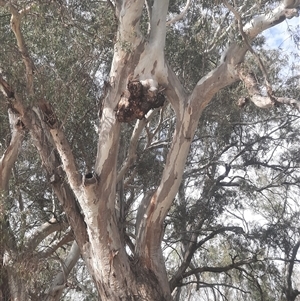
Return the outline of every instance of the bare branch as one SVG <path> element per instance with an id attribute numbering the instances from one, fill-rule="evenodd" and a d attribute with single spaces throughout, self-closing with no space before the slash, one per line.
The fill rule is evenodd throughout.
<path id="1" fill-rule="evenodd" d="M 232 28 L 233 24 L 232 24 L 226 28 L 223 32 L 222 34 L 221 31 L 222 27 L 220 24 L 219 26 L 215 32 L 210 44 L 207 48 L 207 50 L 205 50 L 205 54 L 209 54 L 210 52 L 214 51 L 219 41 L 220 41 L 227 35 L 229 35 L 230 31 Z M 226 50 L 225 51 L 226 53 Z"/>
<path id="2" fill-rule="evenodd" d="M 183 86 L 174 72 L 171 67 L 167 64 L 168 72 L 168 85 L 165 91 L 165 93 L 173 108 L 175 112 L 177 119 L 178 117 L 179 119 L 182 114 L 184 106 L 187 100 L 187 94 L 185 91 Z"/>
<path id="3" fill-rule="evenodd" d="M 208 272 L 217 273 L 221 273 L 226 272 L 233 269 L 237 268 L 241 266 L 253 263 L 258 261 L 258 260 L 255 255 L 254 257 L 236 262 L 233 263 L 228 265 L 217 267 L 212 267 L 208 266 L 200 267 L 186 272 L 181 276 L 184 278 L 199 273 Z"/>
<path id="4" fill-rule="evenodd" d="M 127 0 L 129 1 L 123 1 L 121 10 L 119 18 L 120 24 L 118 32 L 119 34 L 119 39 L 121 43 L 128 42 L 126 43 L 131 43 L 135 45 L 139 44 L 142 37 L 140 29 L 140 25 L 139 21 L 141 17 L 144 4 L 144 1 Z"/>
<path id="5" fill-rule="evenodd" d="M 299 240 L 293 248 L 292 253 L 292 254 L 288 267 L 286 275 L 286 281 L 287 287 L 285 287 L 285 292 L 287 296 L 287 300 L 295 300 L 295 299 L 300 293 L 300 291 L 296 290 L 293 289 L 292 282 L 292 275 L 294 271 L 295 260 L 300 246 L 300 242 Z"/>
<path id="6" fill-rule="evenodd" d="M 212 232 L 207 236 L 203 239 L 198 242 L 197 243 L 197 238 L 196 234 L 191 240 L 188 247 L 185 252 L 184 255 L 183 261 L 181 265 L 177 270 L 176 274 L 173 276 L 169 282 L 170 283 L 171 291 L 172 291 L 176 288 L 183 277 L 183 275 L 187 268 L 189 267 L 194 254 L 198 248 L 199 248 L 206 242 L 213 238 L 217 235 L 221 233 L 223 233 L 227 231 L 231 231 L 237 233 L 242 233 L 243 229 L 240 227 L 224 227 Z"/>
<path id="7" fill-rule="evenodd" d="M 198 285 L 196 286 L 199 288 L 204 288 L 208 287 L 212 288 L 220 286 L 225 287 L 231 288 L 239 291 L 244 293 L 251 294 L 251 292 L 250 291 L 246 291 L 239 287 L 232 285 L 231 285 L 227 283 L 209 283 L 201 281 L 187 281 L 189 282 L 184 282 L 179 285 L 179 287 L 188 285 L 193 283 Z"/>
<path id="8" fill-rule="evenodd" d="M 60 260 L 62 268 L 62 272 L 61 272 L 57 275 L 53 281 L 48 293 L 48 296 L 43 300 L 48 301 L 59 301 L 63 291 L 67 284 L 67 278 L 69 274 L 79 259 L 80 257 L 80 251 L 78 246 L 76 242 L 73 242 L 71 249 L 65 261 Z"/>
<path id="9" fill-rule="evenodd" d="M 30 132 L 33 143 L 37 149 L 43 163 L 43 167 L 45 168 L 49 180 L 52 185 L 53 189 L 59 200 L 63 206 L 68 218 L 69 223 L 74 231 L 74 235 L 78 242 L 84 244 L 87 240 L 86 226 L 77 204 L 73 193 L 68 184 L 64 179 L 65 176 L 61 168 L 61 163 L 58 158 L 58 154 L 54 150 L 53 141 L 49 141 L 50 137 L 49 128 L 45 125 L 55 121 L 52 125 L 56 125 L 56 119 L 52 119 L 52 111 L 48 111 L 49 107 L 42 102 L 45 106 L 39 115 L 42 119 L 43 113 L 46 118 L 46 121 L 39 120 L 33 110 L 25 109 L 22 99 L 19 94 L 14 91 L 0 75 L 0 87 L 4 85 L 9 88 L 9 96 L 8 100 L 13 110 L 19 114 L 21 120 L 25 126 Z"/>
<path id="10" fill-rule="evenodd" d="M 166 25 L 168 26 L 182 19 L 183 19 L 187 12 L 190 6 L 191 2 L 191 0 L 187 0 L 185 7 L 183 9 L 180 14 L 177 15 L 172 19 L 168 21 L 167 21 Z"/>
<path id="11" fill-rule="evenodd" d="M 2 76 L 0 72 L 0 89 L 4 96 L 8 98 L 12 98 L 14 97 L 14 93 L 12 88 L 10 86 Z"/>
<path id="12" fill-rule="evenodd" d="M 53 254 L 55 252 L 61 247 L 72 241 L 74 241 L 74 235 L 72 231 L 70 230 L 58 241 L 57 242 L 45 247 L 45 249 L 41 250 L 39 250 L 38 257 L 41 258 L 46 258 Z M 42 248 L 44 248 L 43 246 Z"/>
<path id="13" fill-rule="evenodd" d="M 295 108 L 299 111 L 300 111 L 300 101 L 295 99 L 284 97 L 276 97 L 272 95 L 265 96 L 261 95 L 261 90 L 260 92 L 259 86 L 253 74 L 246 70 L 246 68 L 241 64 L 236 67 L 236 69 L 242 81 L 243 81 L 251 97 L 250 100 L 257 106 L 261 108 L 269 108 L 273 106 L 278 103 L 285 104 L 287 104 Z"/>

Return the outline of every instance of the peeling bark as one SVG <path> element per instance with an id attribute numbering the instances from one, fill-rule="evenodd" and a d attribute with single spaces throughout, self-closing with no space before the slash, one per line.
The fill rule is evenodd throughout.
<path id="1" fill-rule="evenodd" d="M 196 239 L 187 251 L 185 262 L 176 278 L 169 285 L 161 245 L 163 234 L 163 223 L 177 193 L 182 179 L 185 164 L 198 122 L 204 109 L 218 91 L 240 79 L 244 81 L 253 102 L 260 107 L 268 107 L 274 101 L 291 104 L 300 109 L 297 101 L 284 98 L 261 97 L 258 85 L 250 74 L 239 68 L 249 48 L 245 45 L 232 42 L 219 66 L 200 79 L 191 94 L 187 95 L 178 78 L 165 61 L 164 51 L 166 34 L 166 20 L 169 0 L 155 0 L 151 9 L 149 39 L 142 36 L 139 23 L 145 1 L 126 0 L 116 2 L 115 7 L 119 24 L 113 60 L 110 73 L 110 83 L 105 94 L 99 128 L 99 135 L 94 173 L 83 176 L 79 174 L 75 159 L 62 127 L 49 101 L 41 99 L 37 108 L 25 108 L 23 100 L 0 75 L 0 85 L 14 110 L 18 112 L 23 123 L 30 132 L 33 141 L 39 153 L 51 185 L 65 211 L 74 234 L 78 248 L 74 245 L 67 266 L 71 268 L 80 252 L 94 281 L 102 300 L 172 300 L 171 293 L 180 276 L 184 277 L 205 271 L 219 272 L 228 270 L 254 261 L 253 257 L 221 268 L 205 267 L 186 272 L 187 265 L 194 250 L 197 246 Z M 133 258 L 127 255 L 115 208 L 116 196 L 116 186 L 133 160 L 138 136 L 146 122 L 144 118 L 150 109 L 161 107 L 164 103 L 166 95 L 176 114 L 176 126 L 160 183 L 156 190 L 146 195 L 137 216 L 136 243 Z M 249 43 L 262 31 L 288 18 L 296 15 L 296 9 L 280 5 L 269 14 L 255 17 L 242 28 Z M 26 69 L 28 92 L 34 95 L 33 82 L 34 67 L 20 30 L 21 14 L 10 4 L 12 15 L 11 23 Z M 117 177 L 117 161 L 119 146 L 121 122 L 130 122 L 136 119 L 140 120 L 133 134 L 128 158 Z M 55 301 L 66 282 L 66 270 L 56 280 L 49 293 Z M 37 232 L 35 239 L 35 245 L 41 240 Z"/>
<path id="2" fill-rule="evenodd" d="M 11 109 L 8 112 L 11 129 L 11 135 L 12 135 L 10 143 L 0 160 L 0 266 L 1 270 L 0 275 L 0 299 L 5 301 L 8 300 L 22 300 L 15 297 L 20 295 L 16 291 L 23 295 L 23 288 L 21 285 L 20 291 L 17 285 L 13 284 L 9 266 L 6 261 L 7 255 L 14 241 L 14 237 L 9 225 L 7 216 L 6 207 L 7 203 L 6 196 L 8 195 L 9 185 L 9 181 L 14 164 L 16 161 L 21 148 L 21 144 L 24 136 L 24 126 L 20 119 L 15 115 Z M 6 82 L 4 80 L 4 87 L 1 82 L 4 92 L 11 96 L 12 96 L 10 88 L 6 86 Z M 11 291 L 13 287 L 14 291 Z"/>

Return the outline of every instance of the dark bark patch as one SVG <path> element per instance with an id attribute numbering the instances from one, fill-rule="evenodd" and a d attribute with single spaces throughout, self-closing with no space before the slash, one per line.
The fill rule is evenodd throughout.
<path id="1" fill-rule="evenodd" d="M 286 16 L 282 15 L 281 15 L 278 19 L 270 24 L 273 26 L 274 26 L 282 22 L 286 19 Z"/>
<path id="2" fill-rule="evenodd" d="M 22 119 L 21 121 L 19 118 L 16 124 L 17 129 L 24 130 L 25 128 L 25 126 L 23 122 L 22 123 Z"/>
<path id="3" fill-rule="evenodd" d="M 151 74 L 154 75 L 155 74 L 155 70 L 157 66 L 157 61 L 156 59 L 153 65 L 153 69 L 151 70 Z"/>
<path id="4" fill-rule="evenodd" d="M 89 173 L 85 175 L 84 178 L 84 186 L 93 185 L 97 183 L 97 178 L 95 174 L 93 173 Z"/>
<path id="5" fill-rule="evenodd" d="M 137 80 L 129 80 L 128 82 L 126 91 L 122 95 L 116 109 L 116 115 L 119 122 L 130 122 L 136 119 L 143 119 L 149 110 L 163 106 L 165 101 L 165 97 L 163 93 L 158 91 L 150 91 L 149 87 L 145 87 Z"/>
<path id="6" fill-rule="evenodd" d="M 53 129 L 56 126 L 57 122 L 57 118 L 51 105 L 51 104 L 42 99 L 38 101 L 38 106 L 43 113 L 44 117 L 44 121 L 48 124 L 49 127 Z"/>

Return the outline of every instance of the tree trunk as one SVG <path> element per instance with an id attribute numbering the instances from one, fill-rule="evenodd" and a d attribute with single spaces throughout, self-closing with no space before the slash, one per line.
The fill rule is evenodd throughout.
<path id="1" fill-rule="evenodd" d="M 172 299 L 161 247 L 163 235 L 163 223 L 179 188 L 189 150 L 200 116 L 207 105 L 219 90 L 237 81 L 240 77 L 235 67 L 243 61 L 248 48 L 246 44 L 233 42 L 218 66 L 199 81 L 190 95 L 186 95 L 183 87 L 165 60 L 164 53 L 166 34 L 166 19 L 169 0 L 154 0 L 149 15 L 150 29 L 146 40 L 141 33 L 139 22 L 142 17 L 144 1 L 125 0 L 115 2 L 116 16 L 118 20 L 118 29 L 114 55 L 100 119 L 97 153 L 93 174 L 81 175 L 77 167 L 75 158 L 61 126 L 50 103 L 43 99 L 39 100 L 39 108 L 27 109 L 17 94 L 12 91 L 5 92 L 10 101 L 22 117 L 22 121 L 29 130 L 40 155 L 50 183 L 63 207 L 75 236 L 76 241 L 90 274 L 93 278 L 102 301 L 131 300 L 168 301 Z M 149 111 L 163 105 L 166 96 L 170 102 L 176 114 L 176 127 L 159 186 L 141 206 L 146 206 L 140 214 L 136 230 L 134 257 L 127 255 L 126 247 L 115 209 L 117 178 L 117 163 L 121 124 L 144 118 Z M 254 19 L 243 27 L 250 43 L 259 33 L 286 15 L 285 7 L 279 7 L 272 16 L 260 16 L 259 20 Z M 21 15 L 13 13 L 12 25 L 25 63 L 28 80 L 27 86 L 30 96 L 33 92 L 33 67 L 19 27 Z M 13 300 L 27 300 L 22 286 L 12 274 L 8 275 Z M 64 285 L 59 278 L 56 285 Z M 53 152 L 53 145 L 57 148 Z"/>

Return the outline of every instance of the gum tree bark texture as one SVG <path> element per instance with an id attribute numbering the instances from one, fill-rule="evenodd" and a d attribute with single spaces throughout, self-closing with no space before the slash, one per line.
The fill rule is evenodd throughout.
<path id="1" fill-rule="evenodd" d="M 169 0 L 154 0 L 149 10 L 149 31 L 147 39 L 142 34 L 140 24 L 145 1 L 139 0 L 116 0 L 113 4 L 118 24 L 117 34 L 113 59 L 100 119 L 98 145 L 93 174 L 83 176 L 79 173 L 73 153 L 65 134 L 61 123 L 56 116 L 55 110 L 47 100 L 41 100 L 32 108 L 25 108 L 23 99 L 7 83 L 5 79 L 1 77 L 2 90 L 32 136 L 54 190 L 64 208 L 81 254 L 95 283 L 102 301 L 131 300 L 172 300 L 171 291 L 167 275 L 161 246 L 164 221 L 180 186 L 185 164 L 191 143 L 201 114 L 214 95 L 223 88 L 239 80 L 245 81 L 255 104 L 261 103 L 261 107 L 267 107 L 267 103 L 272 102 L 272 97 L 264 97 L 264 105 L 258 96 L 259 90 L 240 66 L 253 39 L 264 30 L 298 14 L 295 6 L 283 2 L 268 14 L 256 16 L 242 27 L 244 43 L 231 41 L 218 66 L 198 81 L 192 92 L 187 94 L 175 73 L 170 68 L 164 54 Z M 116 195 L 116 187 L 120 178 L 117 171 L 117 163 L 121 124 L 138 119 L 144 120 L 149 111 L 163 105 L 165 101 L 169 101 L 176 115 L 176 128 L 158 188 L 144 198 L 139 208 L 136 229 L 135 245 L 132 256 L 128 255 L 125 247 L 123 234 L 119 227 L 117 214 L 115 209 Z M 27 77 L 27 93 L 34 94 L 34 84 L 32 74 L 34 67 L 20 30 L 22 14 L 9 4 L 12 15 L 12 28 L 15 34 L 26 69 Z M 55 157 L 51 151 L 53 144 L 60 158 Z M 285 101 L 299 107 L 297 100 Z M 66 174 L 68 182 L 62 180 L 62 172 Z M 188 9 L 189 2 L 184 10 Z"/>

